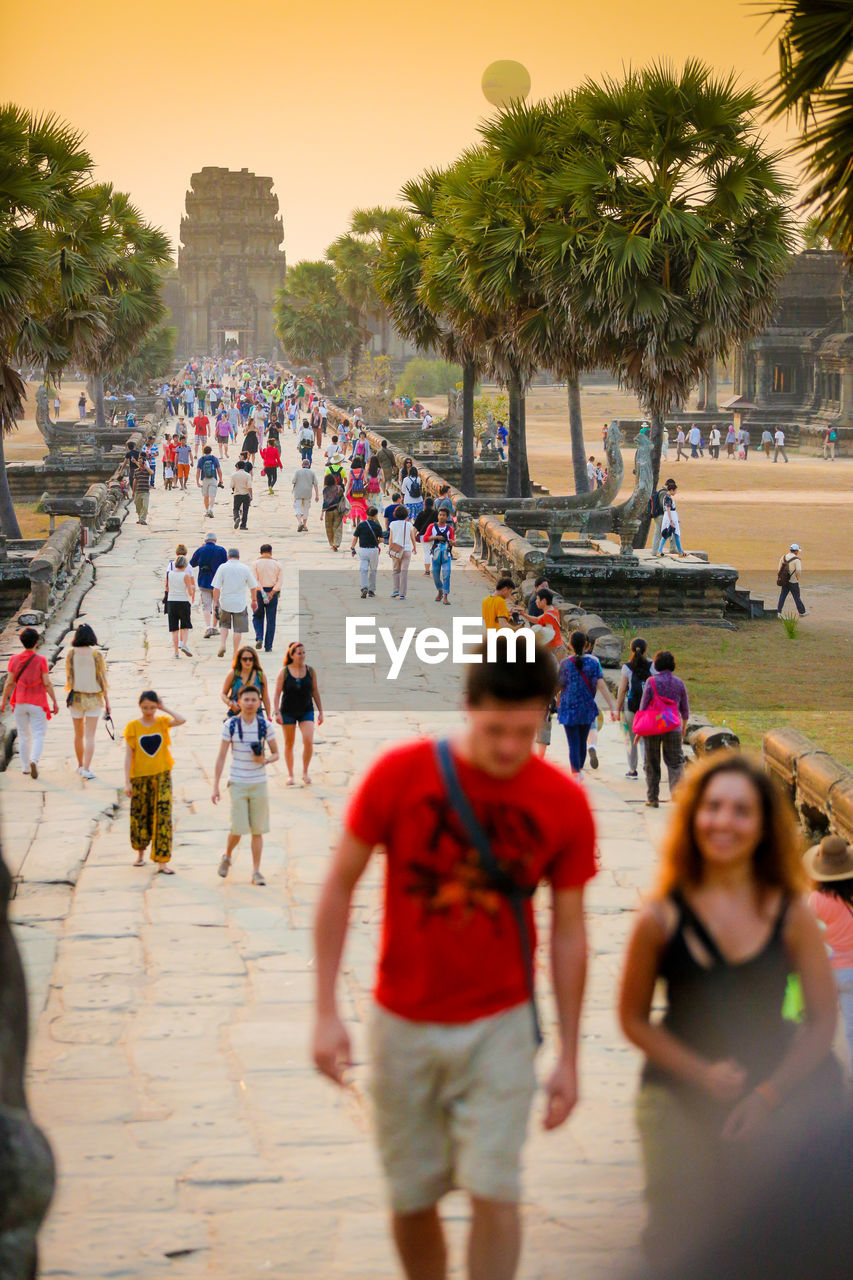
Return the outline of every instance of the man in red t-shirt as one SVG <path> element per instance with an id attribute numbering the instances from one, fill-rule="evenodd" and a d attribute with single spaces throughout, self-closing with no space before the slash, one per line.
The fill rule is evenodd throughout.
<path id="1" fill-rule="evenodd" d="M 531 893 L 543 879 L 550 883 L 552 900 L 551 970 L 559 1023 L 558 1062 L 547 1084 L 546 1129 L 564 1123 L 577 1099 L 576 1052 L 586 961 L 583 886 L 595 873 L 593 818 L 583 790 L 560 770 L 531 754 L 534 738 L 557 682 L 554 660 L 538 645 L 534 662 L 509 662 L 505 646 L 495 662 L 477 661 L 468 667 L 465 726 L 451 745 L 450 760 L 468 803 L 488 839 L 505 885 L 495 884 L 448 795 L 435 743 L 425 738 L 393 747 L 376 760 L 350 798 L 342 834 L 319 904 L 316 921 L 317 997 L 314 1060 L 319 1070 L 340 1084 L 350 1060 L 350 1038 L 337 1012 L 336 985 L 353 894 L 375 848 L 386 850 L 384 915 L 370 1039 L 371 1084 L 379 1149 L 390 1190 L 395 1242 L 409 1280 L 444 1280 L 447 1253 L 437 1203 L 454 1186 L 471 1196 L 470 1277 L 509 1280 L 515 1275 L 519 1249 L 519 1163 L 534 1091 L 536 1041 L 526 949 L 512 905 L 520 899 L 530 947 L 536 949 Z M 510 898 L 506 883 L 514 885 L 519 896 Z"/>
<path id="2" fill-rule="evenodd" d="M 194 436 L 194 457 L 198 459 L 200 451 L 206 443 L 208 434 L 209 418 L 204 413 L 200 413 L 193 418 Z"/>
<path id="3" fill-rule="evenodd" d="M 58 713 L 57 699 L 51 682 L 47 660 L 35 652 L 40 637 L 36 628 L 26 627 L 18 636 L 24 649 L 9 659 L 7 676 L 0 699 L 0 713 L 4 712 L 8 701 L 13 707 L 22 772 L 36 778 L 45 735 L 46 724 L 50 715 Z"/>

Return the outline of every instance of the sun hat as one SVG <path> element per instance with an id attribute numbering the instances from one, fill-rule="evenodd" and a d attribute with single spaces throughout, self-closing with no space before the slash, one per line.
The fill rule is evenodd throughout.
<path id="1" fill-rule="evenodd" d="M 812 846 L 806 853 L 803 859 L 806 870 L 815 881 L 835 881 L 853 878 L 853 846 L 849 845 L 843 837 L 836 835 L 828 835 L 823 838 L 818 845 Z"/>

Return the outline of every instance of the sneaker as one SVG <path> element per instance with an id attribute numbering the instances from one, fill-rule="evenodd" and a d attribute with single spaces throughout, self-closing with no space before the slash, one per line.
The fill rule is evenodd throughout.
<path id="1" fill-rule="evenodd" d="M 217 635 L 217 629 L 212 627 L 206 629 L 204 633 L 204 639 L 214 637 Z"/>
<path id="2" fill-rule="evenodd" d="M 79 772 L 81 777 L 87 780 L 92 780 L 96 778 L 96 774 L 89 769 L 80 768 Z"/>
<path id="3" fill-rule="evenodd" d="M 180 650 L 188 656 L 193 656 L 191 651 L 185 643 L 179 645 Z"/>
<path id="4" fill-rule="evenodd" d="M 259 870 L 254 870 L 252 877 L 252 885 L 265 886 L 266 884 L 265 878 Z"/>
<path id="5" fill-rule="evenodd" d="M 362 588 L 364 589 L 361 589 L 361 598 L 363 599 L 367 598 L 368 592 L 366 588 Z"/>
<path id="6" fill-rule="evenodd" d="M 36 762 L 31 762 L 29 768 L 29 772 L 30 776 L 34 779 L 38 779 L 38 768 Z"/>
<path id="7" fill-rule="evenodd" d="M 599 761 L 596 747 L 589 747 L 588 753 L 591 769 L 598 769 L 599 765 Z"/>
<path id="8" fill-rule="evenodd" d="M 225 646 L 221 646 L 218 652 L 218 657 L 221 658 L 225 656 L 226 650 Z"/>
<path id="9" fill-rule="evenodd" d="M 634 779 L 638 778 L 638 771 L 627 771 L 625 775 L 626 778 Z"/>
<path id="10" fill-rule="evenodd" d="M 367 594 L 368 594 L 368 597 L 373 598 L 375 597 L 375 591 L 369 590 Z"/>
<path id="11" fill-rule="evenodd" d="M 174 653 L 174 657 L 175 659 L 179 659 L 180 655 L 179 651 L 176 650 Z"/>
<path id="12" fill-rule="evenodd" d="M 402 600 L 401 601 L 406 599 L 406 597 L 403 593 L 398 595 L 398 600 Z"/>
<path id="13" fill-rule="evenodd" d="M 647 800 L 645 803 L 646 807 L 657 808 L 659 807 L 659 800 Z"/>
<path id="14" fill-rule="evenodd" d="M 218 875 L 223 878 L 227 877 L 229 871 L 231 866 L 231 859 L 227 855 L 223 855 L 218 866 Z"/>
<path id="15" fill-rule="evenodd" d="M 398 591 L 393 591 L 391 594 L 391 598 L 397 598 L 399 595 Z"/>

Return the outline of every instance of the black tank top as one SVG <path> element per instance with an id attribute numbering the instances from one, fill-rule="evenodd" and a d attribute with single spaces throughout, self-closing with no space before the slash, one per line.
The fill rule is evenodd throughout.
<path id="1" fill-rule="evenodd" d="M 282 691 L 280 709 L 281 714 L 295 718 L 303 718 L 313 707 L 313 675 L 310 666 L 303 677 L 297 678 L 292 675 L 289 668 L 286 669 Z"/>
<path id="2" fill-rule="evenodd" d="M 666 986 L 666 1010 L 661 1024 L 677 1039 L 712 1062 L 733 1059 L 747 1071 L 749 1089 L 767 1079 L 784 1057 L 796 1028 L 781 1016 L 791 964 L 782 936 L 789 901 L 784 898 L 768 942 L 757 955 L 735 965 L 726 960 L 708 930 L 678 890 L 670 897 L 679 912 L 678 924 L 662 955 L 660 975 Z M 692 1086 L 677 1079 L 649 1061 L 643 1071 L 644 1080 L 659 1082 L 711 1103 L 710 1099 Z M 700 964 L 691 951 L 684 933 L 692 933 L 711 959 L 709 967 Z"/>

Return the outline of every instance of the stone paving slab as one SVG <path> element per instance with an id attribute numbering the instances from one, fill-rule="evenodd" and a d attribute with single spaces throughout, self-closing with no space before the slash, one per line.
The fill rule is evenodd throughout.
<path id="1" fill-rule="evenodd" d="M 198 492 L 168 495 L 157 489 L 146 529 L 129 518 L 111 555 L 98 561 L 96 581 L 81 610 L 107 651 L 114 719 L 119 729 L 134 715 L 139 690 L 151 686 L 191 723 L 175 731 L 175 877 L 130 867 L 122 747 L 99 732 L 93 783 L 76 776 L 67 715 L 50 724 L 38 782 L 20 775 L 16 756 L 0 781 L 4 854 L 19 881 L 13 914 L 30 986 L 34 1034 L 29 1064 L 33 1112 L 52 1138 L 60 1169 L 59 1193 L 43 1235 L 43 1276 L 87 1280 L 113 1277 L 245 1280 L 269 1276 L 298 1280 L 383 1280 L 398 1273 L 387 1237 L 384 1193 L 370 1134 L 364 1084 L 364 1033 L 380 915 L 381 865 L 377 858 L 357 893 L 342 985 L 342 1008 L 352 1026 L 356 1063 L 351 1087 L 341 1093 L 315 1075 L 307 1059 L 313 985 L 312 916 L 346 793 L 356 774 L 385 743 L 419 733 L 447 733 L 457 721 L 458 688 L 439 667 L 401 683 L 390 698 L 377 682 L 377 704 L 344 713 L 331 704 L 317 735 L 312 788 L 285 788 L 282 767 L 269 778 L 273 829 L 265 850 L 266 890 L 248 884 L 249 850 L 241 848 L 227 882 L 215 876 L 227 815 L 208 801 L 222 713 L 218 695 L 228 664 L 202 635 L 200 611 L 190 639 L 194 657 L 174 660 L 159 602 L 161 574 L 179 539 L 194 549 L 211 526 L 248 561 L 267 538 L 287 567 L 276 644 L 265 665 L 273 682 L 287 642 L 299 633 L 322 680 L 333 658 L 317 648 L 318 622 L 361 605 L 353 561 L 329 552 L 315 512 L 309 534 L 297 536 L 287 498 L 259 496 L 250 513 L 250 532 L 232 533 L 221 501 L 214 522 L 203 520 Z M 611 1273 L 615 1253 L 633 1245 L 640 1216 L 637 1153 L 631 1112 L 637 1059 L 619 1037 L 613 1012 L 614 988 L 629 920 L 653 871 L 652 842 L 665 817 L 643 810 L 641 784 L 625 780 L 621 735 L 608 724 L 601 737 L 602 768 L 587 781 L 600 830 L 601 873 L 589 892 L 591 963 L 581 1049 L 582 1101 L 570 1124 L 554 1136 L 541 1131 L 539 1100 L 526 1158 L 524 1280 L 585 1280 Z M 416 567 L 405 606 L 415 625 L 448 621 Z M 454 573 L 454 613 L 476 616 L 487 587 L 474 573 Z M 324 599 L 310 609 L 297 606 L 297 573 L 327 569 Z M 464 1197 L 452 1196 L 445 1206 L 458 1276 L 466 1221 Z M 377 614 L 392 608 L 387 561 L 381 568 Z M 556 726 L 551 756 L 566 766 L 567 748 Z M 538 1069 L 544 1078 L 552 1052 L 546 1047 Z M 423 705 L 404 702 L 415 688 Z M 537 904 L 546 925 L 547 895 Z"/>

